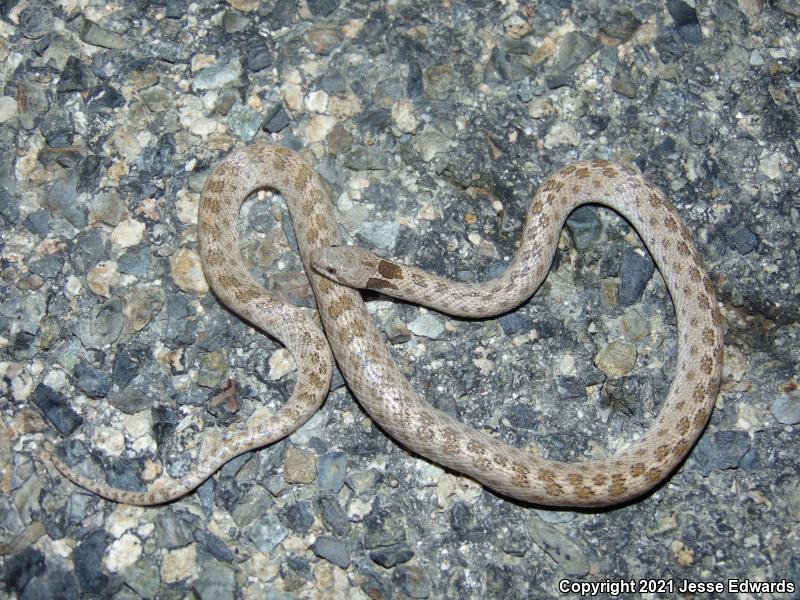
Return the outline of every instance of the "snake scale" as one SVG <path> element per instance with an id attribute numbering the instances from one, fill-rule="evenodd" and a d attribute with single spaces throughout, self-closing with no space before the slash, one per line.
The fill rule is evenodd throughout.
<path id="1" fill-rule="evenodd" d="M 422 456 L 471 477 L 502 494 L 525 502 L 562 507 L 598 507 L 619 504 L 643 495 L 668 476 L 685 457 L 702 432 L 714 406 L 720 380 L 723 349 L 721 319 L 712 285 L 688 230 L 670 202 L 637 172 L 604 160 L 581 162 L 562 168 L 545 181 L 531 200 L 517 253 L 502 276 L 481 284 L 455 283 L 376 256 L 367 251 L 341 245 L 329 193 L 321 177 L 292 150 L 258 142 L 232 153 L 211 173 L 201 197 L 199 221 L 200 254 L 206 276 L 217 295 L 235 312 L 273 335 L 289 349 L 298 364 L 297 384 L 289 401 L 277 414 L 271 427 L 248 426 L 229 433 L 202 455 L 193 473 L 182 480 L 165 479 L 151 483 L 147 491 L 125 491 L 80 475 L 52 452 L 56 467 L 74 482 L 106 498 L 123 503 L 145 505 L 163 503 L 187 494 L 232 457 L 286 436 L 315 412 L 328 391 L 331 369 L 330 349 L 351 390 L 371 417 L 394 439 Z M 571 463 L 549 460 L 528 449 L 515 448 L 432 407 L 411 387 L 370 318 L 359 292 L 349 285 L 368 287 L 459 315 L 482 316 L 508 311 L 532 295 L 546 276 L 556 250 L 560 230 L 571 211 L 585 203 L 603 204 L 622 214 L 638 232 L 662 274 L 676 309 L 678 337 L 677 369 L 665 401 L 650 428 L 628 447 L 606 458 Z M 306 273 L 313 289 L 325 333 L 324 337 L 307 314 L 272 298 L 248 273 L 239 256 L 236 221 L 241 203 L 253 191 L 266 186 L 280 191 L 288 204 Z"/>

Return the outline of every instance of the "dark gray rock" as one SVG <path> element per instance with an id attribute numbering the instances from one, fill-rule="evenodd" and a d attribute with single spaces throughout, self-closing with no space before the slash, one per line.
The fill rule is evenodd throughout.
<path id="1" fill-rule="evenodd" d="M 327 496 L 323 496 L 318 501 L 318 513 L 325 527 L 334 534 L 341 537 L 346 536 L 350 530 L 350 523 L 345 512 L 335 497 Z"/>
<path id="2" fill-rule="evenodd" d="M 53 213 L 63 217 L 77 228 L 81 229 L 87 226 L 86 209 L 78 203 L 76 186 L 77 182 L 76 177 L 68 177 L 70 178 L 57 180 L 51 187 L 47 195 L 47 206 Z"/>
<path id="3" fill-rule="evenodd" d="M 60 434 L 65 436 L 69 435 L 82 425 L 83 419 L 72 409 L 64 395 L 43 384 L 39 383 L 31 395 L 31 399 L 35 405 L 40 408 L 50 423 L 57 429 Z"/>
<path id="4" fill-rule="evenodd" d="M 588 206 L 581 206 L 571 213 L 566 222 L 566 225 L 572 237 L 576 248 L 580 250 L 588 248 L 599 236 L 602 231 L 602 225 L 593 208 Z"/>
<path id="5" fill-rule="evenodd" d="M 497 319 L 503 330 L 506 335 L 525 334 L 533 329 L 534 323 L 530 317 L 517 311 L 505 314 L 498 317 Z"/>
<path id="6" fill-rule="evenodd" d="M 236 555 L 225 543 L 225 542 L 213 533 L 208 533 L 205 539 L 205 548 L 211 555 L 219 560 L 226 562 L 231 563 L 235 560 Z"/>
<path id="7" fill-rule="evenodd" d="M 44 599 L 71 600 L 76 600 L 82 597 L 78 584 L 74 575 L 71 573 L 56 567 L 49 567 L 45 573 L 34 578 L 29 582 L 19 596 L 19 600 L 40 600 Z"/>
<path id="8" fill-rule="evenodd" d="M 30 271 L 46 279 L 56 279 L 61 273 L 66 260 L 64 253 L 58 251 L 58 253 L 46 255 L 41 258 L 30 263 L 29 266 Z"/>
<path id="9" fill-rule="evenodd" d="M 730 241 L 735 250 L 740 254 L 745 255 L 758 249 L 759 240 L 755 233 L 753 233 L 751 229 L 745 225 L 743 225 L 737 229 L 730 237 Z"/>
<path id="10" fill-rule="evenodd" d="M 728 430 L 718 430 L 720 431 L 707 432 L 699 441 L 691 455 L 691 459 L 702 474 L 706 477 L 714 470 L 736 469 L 743 458 L 750 448 L 750 437 L 746 431 Z"/>
<path id="11" fill-rule="evenodd" d="M 48 7 L 38 6 L 29 6 L 20 13 L 18 18 L 20 33 L 25 37 L 31 39 L 37 39 L 43 37 L 52 29 L 53 23 L 53 15 L 51 11 Z"/>
<path id="12" fill-rule="evenodd" d="M 29 214 L 24 220 L 24 224 L 27 229 L 33 233 L 42 237 L 45 237 L 48 233 L 50 229 L 49 220 L 49 212 L 46 210 L 40 210 Z"/>
<path id="13" fill-rule="evenodd" d="M 283 130 L 289 125 L 290 121 L 288 114 L 282 105 L 277 105 L 269 115 L 265 121 L 264 129 L 271 133 L 277 133 Z"/>
<path id="14" fill-rule="evenodd" d="M 343 452 L 330 452 L 320 457 L 317 466 L 317 478 L 321 490 L 328 493 L 337 494 L 344 483 L 347 472 L 347 454 Z"/>
<path id="15" fill-rule="evenodd" d="M 108 576 L 103 573 L 103 559 L 108 543 L 108 539 L 104 531 L 100 530 L 92 533 L 83 540 L 74 551 L 75 574 L 82 590 L 87 593 L 98 592 L 108 584 Z"/>
<path id="16" fill-rule="evenodd" d="M 104 258 L 105 252 L 105 241 L 102 233 L 99 228 L 91 228 L 85 230 L 78 234 L 73 243 L 69 253 L 70 261 L 78 274 L 84 274 Z"/>
<path id="17" fill-rule="evenodd" d="M 6 589 L 10 591 L 21 592 L 27 585 L 30 580 L 41 575 L 45 572 L 45 559 L 42 553 L 30 547 L 28 547 L 13 555 L 7 558 L 4 565 L 1 576 Z"/>
<path id="18" fill-rule="evenodd" d="M 293 532 L 303 535 L 307 534 L 314 522 L 314 518 L 309 502 L 302 501 L 288 505 L 279 511 L 279 515 L 282 522 L 290 528 Z"/>
<path id="19" fill-rule="evenodd" d="M 312 14 L 317 17 L 326 17 L 332 14 L 339 4 L 339 0 L 307 0 L 307 6 Z"/>
<path id="20" fill-rule="evenodd" d="M 350 555 L 346 544 L 333 538 L 323 536 L 316 539 L 311 548 L 315 555 L 328 561 L 344 569 L 348 567 L 350 563 Z"/>
<path id="21" fill-rule="evenodd" d="M 404 593 L 411 598 L 420 599 L 428 598 L 431 593 L 431 586 L 429 578 L 423 569 L 419 567 L 409 567 L 403 566 L 397 568 L 392 576 L 392 580 L 395 585 L 399 586 Z"/>
<path id="22" fill-rule="evenodd" d="M 101 398 L 105 396 L 111 385 L 111 377 L 106 373 L 96 368 L 84 360 L 80 360 L 73 371 L 73 375 L 76 379 L 76 385 L 89 396 L 93 398 Z"/>
<path id="23" fill-rule="evenodd" d="M 629 247 L 625 247 L 623 251 L 623 257 L 621 271 L 621 279 L 619 293 L 619 303 L 623 306 L 628 306 L 638 301 L 649 281 L 654 271 L 655 266 L 649 256 L 642 256 Z"/>
<path id="24" fill-rule="evenodd" d="M 404 542 L 370 551 L 369 556 L 372 561 L 381 566 L 388 569 L 400 564 L 407 562 L 415 555 L 411 548 Z"/>

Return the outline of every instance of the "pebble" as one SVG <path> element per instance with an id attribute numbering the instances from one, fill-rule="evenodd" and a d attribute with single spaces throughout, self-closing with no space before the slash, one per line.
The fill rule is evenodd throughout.
<path id="1" fill-rule="evenodd" d="M 113 298 L 103 304 L 95 307 L 91 312 L 89 318 L 82 318 L 77 321 L 75 327 L 75 333 L 86 348 L 100 349 L 113 343 L 119 338 L 124 322 L 121 301 L 117 298 Z"/>
<path id="2" fill-rule="evenodd" d="M 327 115 L 313 115 L 306 126 L 305 135 L 309 142 L 322 142 L 328 135 L 330 133 L 337 122 L 335 118 Z"/>
<path id="3" fill-rule="evenodd" d="M 145 228 L 145 224 L 134 219 L 129 218 L 120 222 L 111 232 L 109 239 L 114 245 L 120 248 L 128 248 L 140 244 L 143 240 Z"/>
<path id="4" fill-rule="evenodd" d="M 338 451 L 324 454 L 320 458 L 317 467 L 317 479 L 321 490 L 333 494 L 338 494 L 344 483 L 347 473 L 347 453 Z"/>
<path id="5" fill-rule="evenodd" d="M 249 107 L 236 102 L 230 109 L 227 116 L 227 120 L 232 132 L 239 138 L 244 141 L 249 141 L 254 138 L 261 128 L 264 121 L 263 116 Z"/>
<path id="6" fill-rule="evenodd" d="M 142 553 L 142 544 L 140 539 L 135 535 L 131 533 L 126 533 L 110 544 L 104 558 L 103 563 L 104 567 L 109 571 L 113 573 L 124 573 L 126 569 L 138 561 Z"/>
<path id="7" fill-rule="evenodd" d="M 18 600 L 38 600 L 46 598 L 57 598 L 60 600 L 76 600 L 82 596 L 74 574 L 57 567 L 50 567 L 45 574 L 34 578 L 27 584 Z"/>
<path id="8" fill-rule="evenodd" d="M 228 368 L 227 360 L 223 354 L 219 352 L 210 352 L 201 356 L 197 377 L 197 384 L 205 388 L 214 389 L 219 386 Z"/>
<path id="9" fill-rule="evenodd" d="M 162 287 L 153 285 L 136 286 L 131 292 L 125 307 L 125 316 L 128 321 L 128 332 L 136 332 L 144 329 L 163 308 L 165 301 L 165 292 Z"/>
<path id="10" fill-rule="evenodd" d="M 285 348 L 280 348 L 271 354 L 268 361 L 269 369 L 267 376 L 269 380 L 275 381 L 283 378 L 295 369 L 296 365 L 293 357 L 289 351 Z"/>
<path id="11" fill-rule="evenodd" d="M 577 542 L 552 525 L 547 523 L 535 516 L 531 516 L 527 521 L 527 528 L 532 541 L 553 559 L 559 566 L 565 575 L 577 578 L 585 577 L 589 572 L 590 563 L 585 551 Z"/>
<path id="12" fill-rule="evenodd" d="M 633 370 L 636 364 L 637 354 L 636 348 L 632 345 L 621 341 L 614 341 L 602 349 L 595 357 L 595 365 L 604 372 L 613 377 L 620 377 L 627 374 Z"/>
<path id="13" fill-rule="evenodd" d="M 621 321 L 623 333 L 628 341 L 635 342 L 644 339 L 650 332 L 649 322 L 637 311 L 633 309 L 628 309 L 623 315 Z"/>
<path id="14" fill-rule="evenodd" d="M 369 551 L 369 556 L 372 561 L 381 566 L 388 569 L 407 562 L 415 555 L 406 542 L 396 544 Z"/>
<path id="15" fill-rule="evenodd" d="M 414 103 L 409 100 L 401 99 L 394 103 L 391 112 L 391 117 L 393 122 L 400 132 L 407 133 L 412 133 L 417 129 L 419 122 L 415 115 Z"/>
<path id="16" fill-rule="evenodd" d="M 269 115 L 265 121 L 264 129 L 270 133 L 277 133 L 283 130 L 289 125 L 290 121 L 288 114 L 282 105 L 277 105 L 273 111 Z"/>
<path id="17" fill-rule="evenodd" d="M 338 27 L 328 25 L 324 24 L 320 24 L 308 31 L 305 36 L 311 50 L 318 55 L 327 55 L 342 43 L 343 39 L 342 33 Z"/>
<path id="18" fill-rule="evenodd" d="M 64 395 L 43 384 L 39 383 L 31 395 L 32 402 L 41 409 L 47 419 L 56 429 L 63 436 L 68 436 L 73 433 L 76 429 L 82 425 L 83 420 L 72 408 Z"/>
<path id="19" fill-rule="evenodd" d="M 339 567 L 345 570 L 350 564 L 350 555 L 346 544 L 340 541 L 330 537 L 323 536 L 316 539 L 311 548 L 315 555 L 326 560 Z"/>
<path id="20" fill-rule="evenodd" d="M 125 571 L 124 576 L 126 585 L 142 598 L 153 598 L 157 596 L 158 592 L 161 587 L 161 583 L 158 565 L 146 558 L 137 562 Z"/>
<path id="21" fill-rule="evenodd" d="M 179 109 L 179 117 L 181 126 L 185 128 L 193 134 L 201 138 L 205 138 L 214 133 L 218 125 L 216 120 L 205 115 L 205 110 L 200 99 L 193 96 L 183 97 Z"/>
<path id="22" fill-rule="evenodd" d="M 407 596 L 417 599 L 424 599 L 430 597 L 431 591 L 431 585 L 429 580 L 422 568 L 414 566 L 400 566 L 393 572 L 392 579 L 393 583 L 398 586 Z"/>
<path id="23" fill-rule="evenodd" d="M 113 261 L 101 261 L 86 274 L 86 283 L 90 290 L 99 296 L 106 298 L 111 297 L 111 288 L 119 282 L 119 274 L 117 270 L 117 264 Z"/>
<path id="24" fill-rule="evenodd" d="M 203 273 L 199 255 L 194 250 L 186 248 L 182 248 L 170 257 L 170 268 L 171 276 L 174 282 L 182 291 L 204 295 L 208 293 L 209 288 Z"/>
<path id="25" fill-rule="evenodd" d="M 396 244 L 400 229 L 398 222 L 383 222 L 370 220 L 362 223 L 358 228 L 358 234 L 370 245 L 381 250 L 388 251 L 392 250 Z"/>
<path id="26" fill-rule="evenodd" d="M 690 456 L 696 467 L 706 477 L 714 470 L 736 469 L 742 459 L 750 449 L 750 437 L 746 431 L 728 430 L 719 430 L 703 435 Z"/>
<path id="27" fill-rule="evenodd" d="M 199 577 L 193 582 L 192 587 L 199 600 L 234 600 L 237 588 L 234 569 L 216 560 L 205 560 L 201 565 Z"/>
<path id="28" fill-rule="evenodd" d="M 94 22 L 84 17 L 82 26 L 79 35 L 81 41 L 94 46 L 111 49 L 125 49 L 129 47 L 128 39 L 124 36 L 105 29 Z"/>
<path id="29" fill-rule="evenodd" d="M 290 484 L 307 484 L 313 482 L 316 478 L 316 454 L 290 446 L 287 450 L 283 465 L 283 473 L 285 481 Z"/>
<path id="30" fill-rule="evenodd" d="M 623 251 L 623 258 L 620 277 L 619 300 L 619 304 L 623 306 L 628 306 L 638 301 L 653 274 L 655 266 L 649 256 L 643 256 L 629 247 L 625 247 Z"/>
<path id="31" fill-rule="evenodd" d="M 41 552 L 29 546 L 23 549 L 19 552 L 5 559 L 4 569 L 0 576 L 7 589 L 13 591 L 20 592 L 25 589 L 30 580 L 35 578 L 45 573 L 45 557 Z"/>
<path id="32" fill-rule="evenodd" d="M 339 0 L 307 0 L 307 6 L 311 13 L 316 17 L 328 17 L 335 11 L 339 4 Z"/>
<path id="33" fill-rule="evenodd" d="M 198 574 L 197 555 L 196 544 L 193 543 L 185 547 L 169 551 L 163 559 L 160 570 L 161 578 L 163 582 L 168 584 L 187 579 L 192 579 L 196 578 Z"/>
<path id="34" fill-rule="evenodd" d="M 256 547 L 260 552 L 269 553 L 273 551 L 277 545 L 281 543 L 288 535 L 288 529 L 279 521 L 277 517 L 270 513 L 265 513 L 246 528 L 245 532 L 248 538 Z"/>
<path id="35" fill-rule="evenodd" d="M 439 319 L 432 314 L 427 312 L 421 314 L 408 325 L 409 330 L 415 335 L 432 339 L 439 339 L 444 332 L 444 325 Z"/>
<path id="36" fill-rule="evenodd" d="M 79 388 L 92 398 L 101 398 L 105 396 L 111 385 L 111 378 L 109 374 L 96 368 L 81 358 L 73 371 L 73 375 Z"/>
<path id="37" fill-rule="evenodd" d="M 771 410 L 772 414 L 779 423 L 787 425 L 795 425 L 800 423 L 800 398 L 796 395 L 783 394 L 778 396 L 772 401 Z"/>
<path id="38" fill-rule="evenodd" d="M 572 237 L 576 248 L 582 250 L 587 248 L 599 237 L 602 230 L 602 224 L 597 216 L 596 212 L 592 207 L 586 206 L 581 206 L 571 213 L 566 222 L 566 225 Z"/>
<path id="39" fill-rule="evenodd" d="M 346 514 L 335 497 L 329 496 L 322 496 L 318 501 L 320 516 L 326 528 L 337 536 L 346 536 L 350 530 L 350 523 Z"/>
<path id="40" fill-rule="evenodd" d="M 238 56 L 232 54 L 220 58 L 217 62 L 201 70 L 196 73 L 192 82 L 192 88 L 197 91 L 219 89 L 231 85 L 238 81 L 243 72 L 242 66 Z"/>
<path id="41" fill-rule="evenodd" d="M 420 133 L 415 136 L 415 140 L 416 146 L 422 158 L 426 162 L 430 162 L 439 154 L 448 149 L 450 142 L 442 133 L 432 126 L 426 125 Z"/>
<path id="42" fill-rule="evenodd" d="M 554 149 L 560 146 L 578 146 L 580 142 L 580 137 L 576 129 L 570 124 L 562 121 L 558 121 L 551 127 L 545 136 L 543 141 L 544 145 L 547 149 Z"/>
<path id="43" fill-rule="evenodd" d="M 497 318 L 497 320 L 506 335 L 512 335 L 528 333 L 533 329 L 534 325 L 533 320 L 528 316 L 517 311 L 515 312 L 505 314 Z"/>
<path id="44" fill-rule="evenodd" d="M 0 96 L 0 123 L 4 123 L 14 118 L 17 114 L 17 102 L 15 98 L 10 96 Z"/>
<path id="45" fill-rule="evenodd" d="M 75 572 L 79 585 L 84 592 L 91 593 L 100 591 L 108 582 L 108 577 L 102 572 L 102 559 L 108 544 L 108 540 L 104 531 L 95 531 L 82 540 L 73 553 L 73 559 L 75 567 Z"/>
<path id="46" fill-rule="evenodd" d="M 730 237 L 730 241 L 734 249 L 741 255 L 746 255 L 758 249 L 759 241 L 758 237 L 745 224 L 737 229 Z"/>

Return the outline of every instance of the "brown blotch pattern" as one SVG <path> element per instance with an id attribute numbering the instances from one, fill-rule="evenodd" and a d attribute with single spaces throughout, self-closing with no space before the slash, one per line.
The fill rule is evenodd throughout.
<path id="1" fill-rule="evenodd" d="M 403 269 L 398 265 L 385 260 L 381 260 L 378 262 L 377 271 L 381 276 L 387 279 L 403 279 Z"/>

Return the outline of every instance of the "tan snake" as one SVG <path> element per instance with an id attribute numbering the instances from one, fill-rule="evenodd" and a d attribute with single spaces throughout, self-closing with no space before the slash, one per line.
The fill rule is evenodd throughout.
<path id="1" fill-rule="evenodd" d="M 668 476 L 688 453 L 706 425 L 718 392 L 723 352 L 721 322 L 714 291 L 689 232 L 670 202 L 635 171 L 600 159 L 564 167 L 546 180 L 532 199 L 517 253 L 502 277 L 480 284 L 455 283 L 378 257 L 366 250 L 333 246 L 341 244 L 327 188 L 319 176 L 293 151 L 265 144 L 255 144 L 230 154 L 211 175 L 201 197 L 199 228 L 201 257 L 207 278 L 216 293 L 233 310 L 278 338 L 293 354 L 299 367 L 294 395 L 279 414 L 275 429 L 251 428 L 234 433 L 208 453 L 185 480 L 156 482 L 145 493 L 120 490 L 79 475 L 53 453 L 57 468 L 76 483 L 104 497 L 128 504 L 159 504 L 188 493 L 234 456 L 289 434 L 316 410 L 328 390 L 331 365 L 325 339 L 305 313 L 270 298 L 248 273 L 238 255 L 236 221 L 241 203 L 256 188 L 269 187 L 281 191 L 290 209 L 304 265 L 315 295 L 328 343 L 349 386 L 367 412 L 389 434 L 412 451 L 477 480 L 500 493 L 530 503 L 568 507 L 596 507 L 618 504 L 642 495 Z M 385 293 L 418 300 L 437 309 L 459 315 L 482 316 L 508 311 L 532 295 L 545 277 L 556 250 L 559 232 L 571 211 L 585 203 L 603 204 L 622 214 L 639 233 L 660 270 L 676 308 L 678 336 L 677 372 L 654 423 L 637 441 L 608 458 L 569 463 L 548 460 L 529 450 L 519 449 L 465 425 L 431 406 L 413 389 L 392 358 L 390 350 L 371 321 L 358 291 L 339 282 L 377 289 Z"/>

